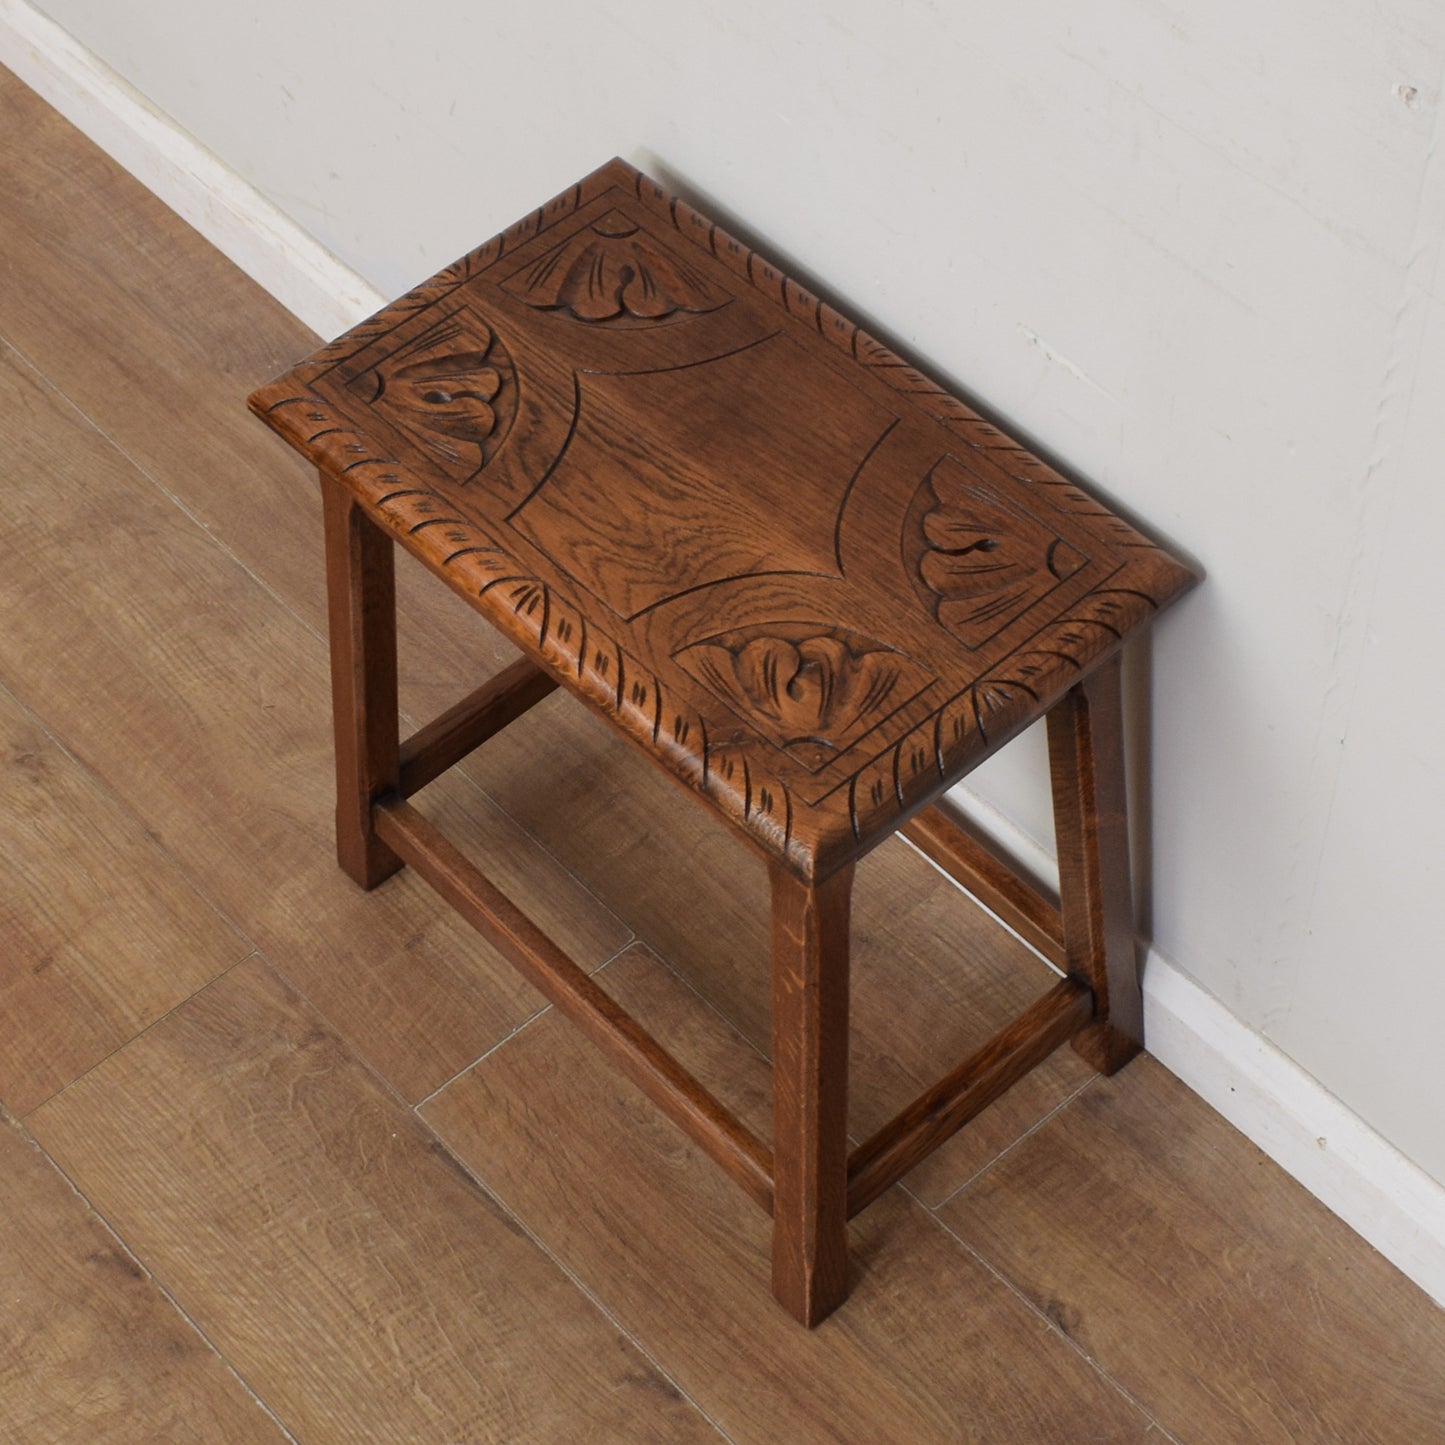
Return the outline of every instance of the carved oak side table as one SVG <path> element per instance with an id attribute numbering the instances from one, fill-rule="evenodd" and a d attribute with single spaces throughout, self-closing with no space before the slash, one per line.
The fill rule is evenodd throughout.
<path id="1" fill-rule="evenodd" d="M 816 1324 L 846 1295 L 846 1221 L 1066 1040 L 1100 1071 L 1114 1072 L 1140 1048 L 1142 1029 L 1125 831 L 1118 655 L 1122 642 L 1195 581 L 1191 570 L 714 224 L 617 159 L 250 397 L 252 410 L 319 467 L 325 512 L 341 866 L 366 889 L 409 863 L 773 1216 L 773 1292 L 802 1323 Z M 734 1118 L 405 800 L 559 685 L 576 695 L 765 858 L 771 877 L 773 1134 L 769 1145 Z M 847 1148 L 849 901 L 854 862 L 900 828 L 1061 969 L 1061 980 L 997 1036 L 860 1146 Z M 406 547 L 526 654 L 405 742 L 398 739 L 392 543 Z M 984 758 L 1039 717 L 1047 717 L 1061 878 L 1058 907 L 930 804 Z"/>

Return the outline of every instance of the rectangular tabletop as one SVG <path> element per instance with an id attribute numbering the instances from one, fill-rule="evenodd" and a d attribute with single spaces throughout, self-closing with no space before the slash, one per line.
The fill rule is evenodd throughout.
<path id="1" fill-rule="evenodd" d="M 1189 568 L 690 207 L 616 159 L 252 396 L 252 409 L 327 473 L 345 482 L 385 528 L 526 651 L 769 854 L 814 879 L 867 850 L 1030 721 L 1195 579 Z"/>

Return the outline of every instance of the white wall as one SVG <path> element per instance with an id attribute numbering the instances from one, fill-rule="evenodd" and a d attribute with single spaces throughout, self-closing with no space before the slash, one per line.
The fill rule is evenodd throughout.
<path id="1" fill-rule="evenodd" d="M 1152 665 L 1149 924 L 1158 947 L 1436 1178 L 1445 1183 L 1445 977 L 1435 904 L 1445 885 L 1445 775 L 1435 734 L 1445 707 L 1442 460 L 1445 455 L 1445 148 L 1438 147 L 1445 13 L 1435 0 L 1134 0 L 968 5 L 911 0 L 529 1 L 525 4 L 173 0 L 41 0 L 41 7 L 385 293 L 403 290 L 617 151 L 724 218 L 739 217 L 761 245 L 1200 558 L 1210 581 L 1157 626 Z M 1048 831 L 1041 749 L 1028 738 L 979 777 L 987 794 L 1036 836 Z"/>

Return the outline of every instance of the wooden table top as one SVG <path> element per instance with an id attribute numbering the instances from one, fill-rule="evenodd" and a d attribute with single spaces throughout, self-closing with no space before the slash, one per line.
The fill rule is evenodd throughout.
<path id="1" fill-rule="evenodd" d="M 689 206 L 617 159 L 250 397 L 252 410 L 325 471 L 344 480 L 383 526 L 535 659 L 744 832 L 764 852 L 815 878 L 867 850 L 1021 728 L 1196 579 L 1189 568 Z"/>

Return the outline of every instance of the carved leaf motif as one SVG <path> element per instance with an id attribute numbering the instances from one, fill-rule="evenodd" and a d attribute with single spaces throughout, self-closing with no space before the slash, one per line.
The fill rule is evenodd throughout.
<path id="1" fill-rule="evenodd" d="M 454 354 L 430 357 L 402 367 L 385 380 L 385 393 L 394 405 L 409 410 L 425 420 L 426 424 L 445 434 L 481 445 L 494 431 L 497 419 L 490 403 L 500 390 L 501 379 L 497 371 L 486 364 L 485 352 L 459 352 Z"/>
<path id="2" fill-rule="evenodd" d="M 815 624 L 777 624 L 719 636 L 683 650 L 678 659 L 697 677 L 811 770 L 821 767 L 932 680 L 928 673 L 910 658 L 882 644 L 838 629 L 824 631 Z"/>
<path id="3" fill-rule="evenodd" d="M 687 261 L 665 249 L 623 213 L 612 210 L 504 282 L 504 289 L 536 308 L 562 310 L 583 322 L 597 322 L 629 318 L 641 321 L 655 321 L 679 312 L 707 312 L 725 305 L 730 298 Z"/>
<path id="4" fill-rule="evenodd" d="M 977 646 L 1013 620 L 1058 583 L 1079 571 L 1089 560 L 1042 521 L 1005 499 L 990 483 L 972 473 L 950 455 L 935 465 L 920 490 L 923 504 L 916 559 L 917 575 L 931 596 L 936 619 L 970 646 Z"/>
<path id="5" fill-rule="evenodd" d="M 415 342 L 378 364 L 369 377 L 372 405 L 425 444 L 427 451 L 460 480 L 470 480 L 493 455 L 510 426 L 517 409 L 517 382 L 509 355 L 487 325 L 463 309 L 423 333 Z"/>

